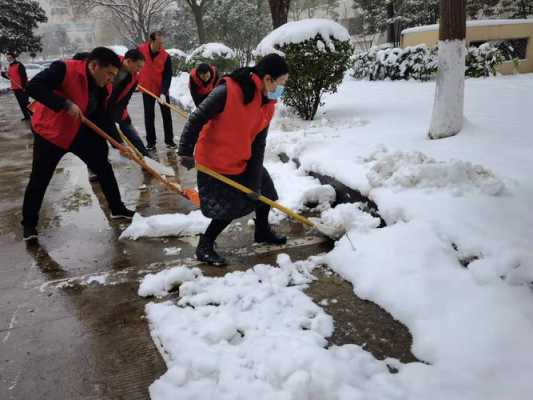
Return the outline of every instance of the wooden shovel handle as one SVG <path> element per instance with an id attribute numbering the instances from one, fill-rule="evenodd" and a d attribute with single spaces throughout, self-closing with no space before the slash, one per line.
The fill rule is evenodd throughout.
<path id="1" fill-rule="evenodd" d="M 205 166 L 196 163 L 197 170 L 225 183 L 230 186 L 242 192 L 247 194 L 255 192 L 249 188 L 227 177 L 216 172 Z M 296 220 L 306 225 L 313 227 L 315 226 L 313 222 L 299 214 L 276 202 L 264 196 L 258 194 L 258 200 L 272 207 L 277 209 L 282 212 Z"/>
<path id="2" fill-rule="evenodd" d="M 163 104 L 170 108 L 172 110 L 176 112 L 186 119 L 188 118 L 188 115 L 182 110 L 167 102 L 163 102 Z M 152 92 L 140 85 L 138 85 L 138 88 L 143 92 L 147 94 L 155 99 L 159 101 L 159 96 L 158 96 Z"/>

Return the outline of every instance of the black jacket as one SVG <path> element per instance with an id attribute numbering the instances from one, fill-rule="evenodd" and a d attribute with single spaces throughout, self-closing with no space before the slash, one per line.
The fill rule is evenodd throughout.
<path id="1" fill-rule="evenodd" d="M 133 78 L 131 74 L 125 71 L 126 75 L 124 79 L 117 81 L 116 79 L 113 83 L 113 89 L 108 101 L 108 109 L 111 117 L 114 122 L 121 122 L 123 113 L 127 107 L 132 96 L 136 89 L 136 86 L 133 86 L 123 98 L 119 102 L 117 99 L 127 86 L 129 84 L 130 84 Z M 120 77 L 122 71 L 118 73 Z"/>
<path id="2" fill-rule="evenodd" d="M 26 88 L 28 80 L 26 71 L 25 66 L 21 63 L 19 61 L 15 60 L 9 65 L 15 64 L 19 64 L 19 71 L 21 78 L 20 86 L 21 85 L 22 85 L 22 89 Z M 3 78 L 9 79 L 7 73 L 2 71 L 1 74 Z M 20 89 L 14 89 L 17 90 L 22 90 Z"/>
<path id="3" fill-rule="evenodd" d="M 181 136 L 179 145 L 178 154 L 182 156 L 193 156 L 195 146 L 201 130 L 206 123 L 224 111 L 227 97 L 227 88 L 223 80 L 207 97 L 189 117 Z M 264 155 L 266 146 L 266 140 L 268 133 L 268 126 L 256 136 L 252 146 L 251 157 L 248 161 L 246 169 L 244 173 L 252 190 L 256 190 L 261 187 Z M 262 101 L 265 103 L 269 101 L 265 96 Z"/>
<path id="4" fill-rule="evenodd" d="M 189 80 L 190 92 L 194 103 L 197 108 L 208 95 L 200 95 L 198 92 L 198 86 L 192 77 L 191 76 Z M 211 74 L 211 75 L 210 79 L 206 82 L 203 84 L 206 86 L 210 84 L 213 80 L 217 82 L 219 78 L 217 71 L 215 74 Z"/>

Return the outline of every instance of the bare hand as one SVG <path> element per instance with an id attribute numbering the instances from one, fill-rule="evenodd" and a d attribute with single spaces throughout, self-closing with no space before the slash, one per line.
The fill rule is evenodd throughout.
<path id="1" fill-rule="evenodd" d="M 74 103 L 70 102 L 67 109 L 67 113 L 71 116 L 78 119 L 81 119 L 82 113 L 79 107 Z"/>

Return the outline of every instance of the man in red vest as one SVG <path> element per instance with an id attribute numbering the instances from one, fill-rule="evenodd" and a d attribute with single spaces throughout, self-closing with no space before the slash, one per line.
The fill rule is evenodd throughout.
<path id="1" fill-rule="evenodd" d="M 145 59 L 142 53 L 137 49 L 129 49 L 121 60 L 122 64 L 120 69 L 112 84 L 112 92 L 109 99 L 109 110 L 113 121 L 118 124 L 122 132 L 143 156 L 149 156 L 149 153 L 133 125 L 127 109 L 130 100 L 137 87 L 139 73 L 143 68 L 145 63 Z M 122 142 L 120 135 L 115 134 L 117 141 Z"/>
<path id="2" fill-rule="evenodd" d="M 63 156 L 69 152 L 75 154 L 98 176 L 102 190 L 110 207 L 112 218 L 132 218 L 134 213 L 123 204 L 112 167 L 108 160 L 108 146 L 106 141 L 81 123 L 80 117 L 84 115 L 102 128 L 107 129 L 110 124 L 107 108 L 107 100 L 111 90 L 110 85 L 121 66 L 119 57 L 110 49 L 100 47 L 93 50 L 86 60 L 56 61 L 47 69 L 36 75 L 27 86 L 27 93 L 37 101 L 33 107 L 32 128 L 34 133 L 33 158 L 32 170 L 24 198 L 23 213 L 24 240 L 36 239 L 39 213 L 45 193 L 57 165 Z M 129 151 L 125 156 L 131 157 Z"/>
<path id="3" fill-rule="evenodd" d="M 16 60 L 16 53 L 12 52 L 7 52 L 7 59 L 9 63 L 9 66 L 6 72 L 2 71 L 1 75 L 5 78 L 10 80 L 12 90 L 18 102 L 23 114 L 23 121 L 29 120 L 31 116 L 27 108 L 29 103 L 28 97 L 25 91 L 27 83 L 27 74 L 24 65 Z"/>
<path id="4" fill-rule="evenodd" d="M 165 140 L 168 149 L 174 149 L 177 147 L 174 141 L 172 125 L 171 113 L 169 108 L 163 105 L 164 101 L 169 101 L 169 92 L 172 76 L 172 69 L 170 56 L 163 48 L 164 37 L 161 32 L 157 31 L 150 34 L 150 40 L 140 45 L 138 48 L 145 58 L 145 64 L 139 75 L 139 84 L 153 93 L 160 97 L 159 103 L 163 120 Z M 143 93 L 143 98 L 147 146 L 148 150 L 155 150 L 156 142 L 156 135 L 154 122 L 155 114 L 155 99 L 150 95 Z"/>
<path id="5" fill-rule="evenodd" d="M 201 63 L 197 67 L 192 69 L 190 73 L 189 86 L 190 92 L 196 107 L 208 96 L 215 87 L 219 80 L 215 65 L 211 66 L 205 63 Z"/>

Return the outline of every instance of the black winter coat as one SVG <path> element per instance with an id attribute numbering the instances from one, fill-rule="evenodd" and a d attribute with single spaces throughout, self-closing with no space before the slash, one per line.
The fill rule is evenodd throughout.
<path id="1" fill-rule="evenodd" d="M 243 193 L 203 173 L 198 172 L 198 187 L 201 203 L 202 213 L 209 218 L 227 220 L 239 218 L 252 212 L 258 204 L 252 201 Z M 201 130 L 206 123 L 224 111 L 227 97 L 226 84 L 222 81 L 208 96 L 190 116 L 185 126 L 180 139 L 178 154 L 182 156 L 193 156 L 195 146 Z M 257 135 L 252 145 L 252 155 L 244 172 L 239 175 L 227 175 L 228 177 L 273 200 L 278 200 L 278 195 L 268 171 L 263 167 L 264 156 L 268 131 L 268 126 Z M 265 97 L 264 102 L 269 101 Z"/>

